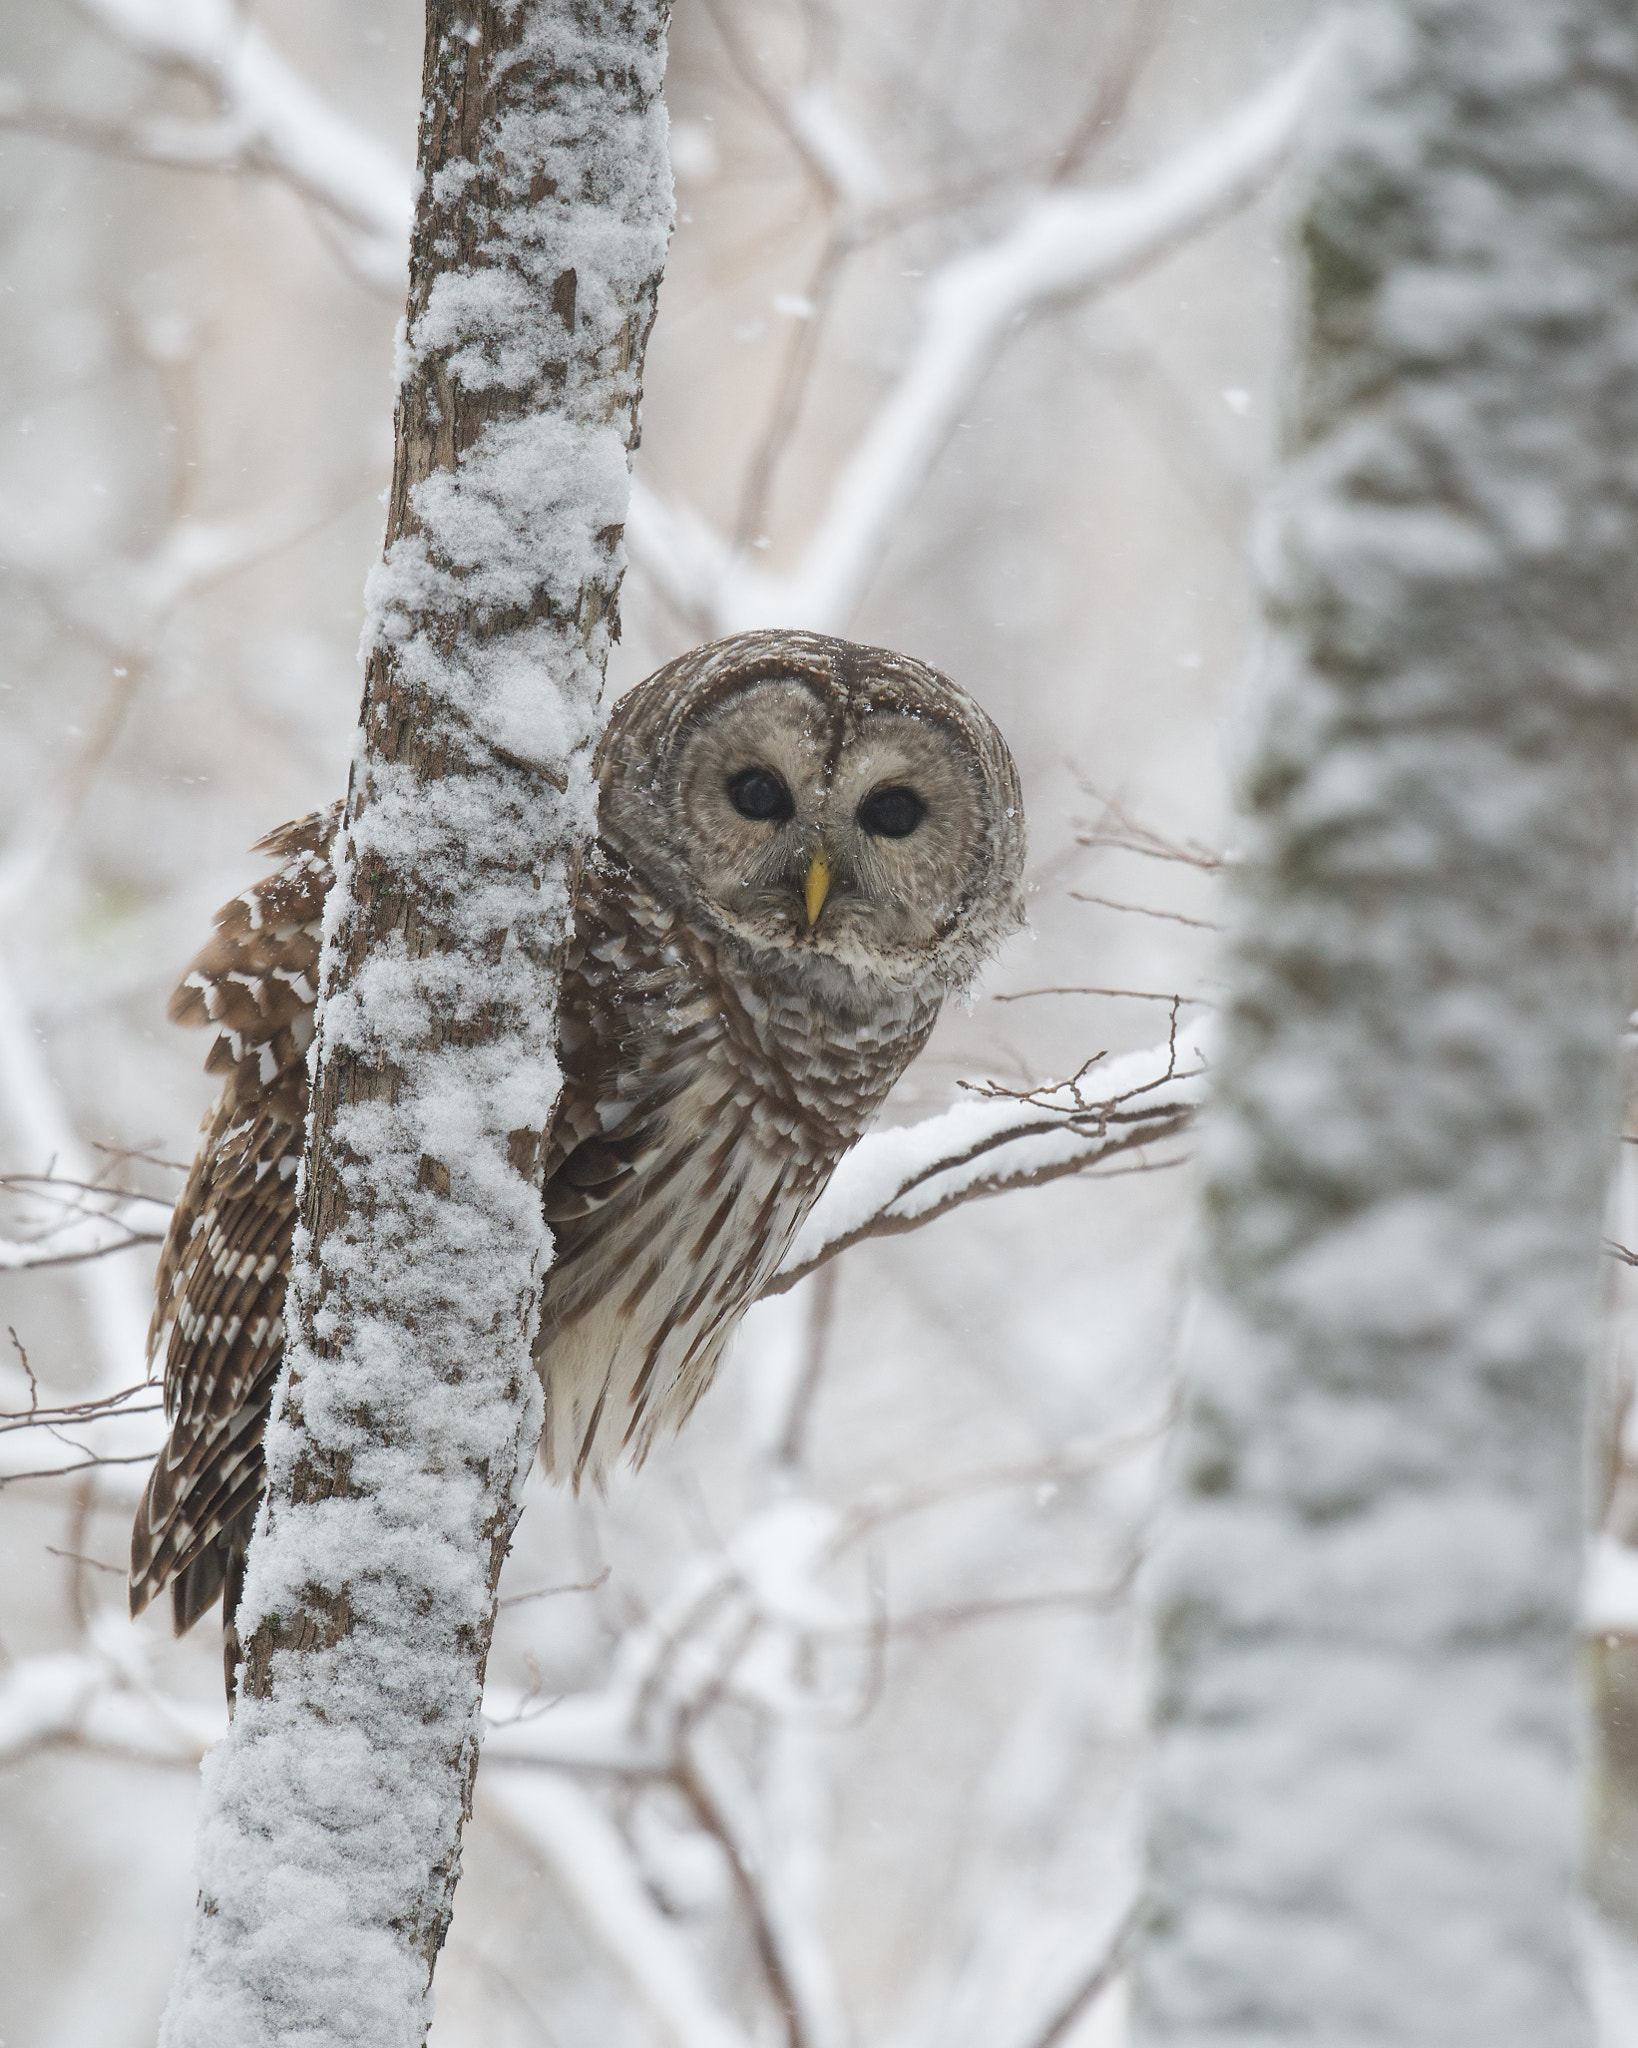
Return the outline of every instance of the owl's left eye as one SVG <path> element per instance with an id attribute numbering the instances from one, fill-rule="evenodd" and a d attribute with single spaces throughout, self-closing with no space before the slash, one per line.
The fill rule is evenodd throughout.
<path id="1" fill-rule="evenodd" d="M 875 836 L 897 839 L 907 837 L 916 830 L 925 815 L 926 806 L 917 793 L 907 786 L 895 785 L 873 791 L 860 805 L 856 813 L 857 821 L 864 830 Z"/>
<path id="2" fill-rule="evenodd" d="M 733 775 L 727 785 L 727 794 L 737 812 L 745 818 L 758 822 L 783 823 L 794 815 L 794 804 L 789 791 L 777 775 L 765 769 L 750 768 Z"/>

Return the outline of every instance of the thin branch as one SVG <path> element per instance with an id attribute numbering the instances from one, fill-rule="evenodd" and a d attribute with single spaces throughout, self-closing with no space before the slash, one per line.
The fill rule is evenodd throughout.
<path id="1" fill-rule="evenodd" d="M 138 1246 L 162 1244 L 164 1233 L 127 1231 L 116 1239 L 70 1252 L 39 1252 L 29 1245 L 0 1239 L 0 1271 L 39 1271 L 55 1268 L 80 1266 Z"/>
<path id="2" fill-rule="evenodd" d="M 748 48 L 727 8 L 718 0 L 705 0 L 705 8 L 734 70 L 780 132 L 825 200 L 834 208 L 849 204 L 852 195 L 838 181 L 833 164 L 818 150 L 793 113 L 790 99 L 776 90 L 763 73 L 760 63 Z"/>
<path id="3" fill-rule="evenodd" d="M 534 1589 L 526 1593 L 508 1596 L 498 1600 L 497 1607 L 504 1608 L 526 1604 L 537 1600 L 566 1594 L 591 1593 L 600 1589 L 608 1580 L 612 1572 L 612 1565 L 606 1567 L 592 1580 L 568 1584 L 562 1584 Z"/>
<path id="4" fill-rule="evenodd" d="M 30 1391 L 30 1405 L 25 1411 L 0 1410 L 0 1435 L 35 1428 L 57 1430 L 157 1410 L 161 1404 L 158 1389 L 143 1381 L 107 1396 L 89 1398 L 83 1401 L 50 1406 L 40 1405 L 36 1378 L 23 1353 Z"/>
<path id="5" fill-rule="evenodd" d="M 836 1269 L 829 1263 L 819 1269 L 812 1296 L 802 1363 L 775 1452 L 776 1463 L 790 1470 L 800 1464 L 808 1421 L 822 1371 L 835 1316 L 836 1300 Z"/>
<path id="6" fill-rule="evenodd" d="M 1179 924 L 1202 930 L 1218 931 L 1223 929 L 1218 923 L 1155 907 L 1129 903 L 1107 898 L 1100 895 L 1070 890 L 1071 900 Z"/>
<path id="7" fill-rule="evenodd" d="M 1083 848 L 1118 850 L 1194 867 L 1210 874 L 1222 871 L 1228 864 L 1224 855 L 1194 840 L 1174 840 L 1135 818 L 1119 800 L 1081 779 L 1081 788 L 1102 806 L 1100 818 L 1077 831 L 1077 844 Z"/>
<path id="8" fill-rule="evenodd" d="M 885 1627 L 890 1637 L 926 1638 L 982 1621 L 1068 1607 L 1108 1610 L 1118 1606 L 1128 1597 L 1137 1568 L 1135 1562 L 1115 1583 L 1105 1586 L 1052 1589 L 960 1603 L 889 1618 Z M 831 1632 L 852 1634 L 871 1628 L 871 1622 L 843 1626 Z"/>
<path id="9" fill-rule="evenodd" d="M 112 1167 L 133 1162 L 148 1165 L 185 1176 L 190 1170 L 188 1162 L 169 1159 L 144 1148 L 108 1144 L 92 1140 L 92 1149 L 108 1158 Z M 154 1201 L 159 1198 L 143 1195 L 135 1198 Z"/>
<path id="10" fill-rule="evenodd" d="M 992 995 L 989 1000 L 999 1003 L 1008 1003 L 1041 997 L 1058 996 L 1092 996 L 1126 998 L 1176 1005 L 1201 1003 L 1204 999 L 1184 996 L 1174 992 L 1160 992 L 1085 985 L 1058 985 Z"/>
<path id="11" fill-rule="evenodd" d="M 1113 62 L 1104 66 L 1091 99 L 1061 150 L 1047 182 L 1058 185 L 1072 178 L 1116 134 L 1124 122 L 1134 90 L 1166 28 L 1172 0 L 1133 0 Z"/>
<path id="12" fill-rule="evenodd" d="M 674 1767 L 671 1778 L 701 1826 L 723 1848 L 742 1907 L 750 1923 L 755 1947 L 772 1999 L 783 2020 L 786 2048 L 815 2048 L 806 2029 L 797 1990 L 786 1964 L 756 1869 L 712 1788 L 708 1785 L 690 1748 L 685 1745 Z"/>
<path id="13" fill-rule="evenodd" d="M 112 1565 L 76 1550 L 71 1550 L 47 1544 L 43 1546 L 46 1553 L 54 1557 L 109 1574 L 122 1579 L 126 1576 L 126 1566 Z"/>
<path id="14" fill-rule="evenodd" d="M 29 1380 L 29 1415 L 39 1415 L 39 1379 L 35 1374 L 35 1368 L 29 1364 L 29 1354 L 22 1339 L 11 1324 L 6 1322 L 6 1335 L 12 1339 L 12 1348 L 23 1367 L 23 1376 Z"/>
<path id="15" fill-rule="evenodd" d="M 827 241 L 804 297 L 808 311 L 796 320 L 764 427 L 745 469 L 733 537 L 736 549 L 742 553 L 762 537 L 769 514 L 778 469 L 795 429 L 817 359 L 824 323 L 832 306 L 844 262 L 851 251 L 845 240 L 833 234 Z"/>
<path id="16" fill-rule="evenodd" d="M 16 1141 L 34 1158 L 54 1162 L 67 1180 L 95 1181 L 93 1162 L 85 1156 L 65 1097 L 42 1051 L 23 997 L 8 963 L 0 953 L 0 1100 Z M 148 1315 L 139 1280 L 125 1268 L 99 1260 L 74 1261 L 76 1278 L 98 1356 L 99 1374 L 104 1386 L 120 1387 L 140 1366 L 145 1354 Z M 91 1246 L 57 1245 L 55 1255 L 102 1247 L 94 1242 Z M 6 1264 L 30 1262 L 26 1247 L 20 1260 L 7 1259 Z M 121 1243 L 130 1235 L 121 1230 Z"/>
<path id="17" fill-rule="evenodd" d="M 1086 2017 L 1123 1970 L 1130 1944 L 1140 1922 L 1143 1901 L 1137 1899 L 1128 1907 L 1103 1954 L 1048 2021 L 1042 2032 L 1035 2037 L 1029 2048 L 1060 2048 L 1082 2019 Z"/>
<path id="18" fill-rule="evenodd" d="M 1093 1475 L 1154 1444 L 1177 1420 L 1174 1400 L 1150 1424 L 1079 1450 L 1070 1448 L 1053 1456 L 1018 1464 L 981 1468 L 862 1496 L 846 1508 L 829 1552 L 833 1558 L 887 1523 L 974 1495 L 1063 1483 Z"/>
<path id="19" fill-rule="evenodd" d="M 85 1455 L 77 1463 L 35 1469 L 0 1472 L 0 1490 L 13 1484 L 36 1480 L 57 1479 L 81 1473 L 131 1465 L 151 1465 L 155 1452 L 151 1448 L 142 1452 L 128 1455 Z"/>

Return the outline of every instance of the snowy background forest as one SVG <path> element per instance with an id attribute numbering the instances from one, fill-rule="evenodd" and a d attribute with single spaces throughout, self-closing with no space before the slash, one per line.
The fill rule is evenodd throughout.
<path id="1" fill-rule="evenodd" d="M 1026 781 L 1034 922 L 894 1095 L 892 1121 L 929 1116 L 975 1080 L 1021 1089 L 1148 1046 L 1210 1011 L 1216 867 L 1228 845 L 1234 707 L 1251 647 L 1250 512 L 1272 445 L 1288 291 L 1273 114 L 1251 137 L 1223 129 L 1294 63 L 1310 11 L 1295 0 L 939 0 L 679 0 L 668 72 L 678 219 L 651 349 L 616 689 L 793 589 L 832 609 L 802 621 L 915 653 L 972 688 L 1004 727 Z M 488 1744 L 432 2037 L 438 2047 L 671 2048 L 1087 2048 L 1123 2037 L 1109 1963 L 1130 1901 L 1144 1675 L 1136 1595 L 1167 1424 L 1188 1184 L 1176 1144 L 861 1247 L 749 1318 L 730 1367 L 681 1442 L 579 1503 L 537 1481 L 501 1591 Z M 165 1000 L 223 899 L 260 872 L 251 841 L 341 793 L 357 706 L 362 583 L 379 545 L 422 37 L 413 0 L 273 0 L 240 17 L 225 0 L 98 0 L 46 11 L 10 4 L 0 94 L 0 1200 L 0 1406 L 91 1398 L 138 1380 L 155 1237 L 208 1098 L 203 1042 L 164 1023 Z M 9 2048 L 113 2048 L 150 2041 L 191 1910 L 195 1764 L 223 1724 L 217 1634 L 125 1620 L 124 1561 L 141 1462 L 86 1467 L 79 1444 L 138 1461 L 158 1439 L 141 1406 L 113 1430 L 0 1432 L 0 2040 Z M 961 265 L 1063 192 L 1157 192 L 1182 164 L 1203 196 L 1131 273 L 1001 298 L 1005 266 Z M 1638 1674 L 1638 1467 L 1622 1463 L 1625 1369 L 1616 1346 L 1596 1493 L 1607 1520 L 1590 1587 L 1589 1667 L 1610 1728 Z M 830 582 L 816 539 L 868 535 L 874 503 L 849 461 L 998 304 L 941 446 L 901 466 L 884 542 Z M 1589 1805 L 1594 1891 L 1616 1919 L 1638 1924 L 1638 1752 L 1606 1739 Z M 141 1241 L 93 1261 L 69 1255 L 126 1234 Z M 1638 1244 L 1638 1196 L 1610 1230 Z"/>

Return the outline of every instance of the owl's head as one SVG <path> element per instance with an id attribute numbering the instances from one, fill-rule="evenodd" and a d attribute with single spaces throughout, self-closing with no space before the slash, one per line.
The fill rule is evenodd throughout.
<path id="1" fill-rule="evenodd" d="M 1023 812 L 1016 769 L 1005 741 L 982 708 L 941 673 L 902 655 L 803 631 L 749 632 L 696 649 L 658 671 L 617 704 L 599 753 L 601 837 L 666 901 L 746 955 L 756 970 L 843 1006 L 883 983 L 931 991 L 963 988 L 1006 935 L 1022 923 Z"/>

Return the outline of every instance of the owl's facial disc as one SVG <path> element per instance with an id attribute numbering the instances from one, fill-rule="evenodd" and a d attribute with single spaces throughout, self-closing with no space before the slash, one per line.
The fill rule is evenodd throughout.
<path id="1" fill-rule="evenodd" d="M 981 771 L 957 732 L 936 719 L 890 710 L 845 711 L 801 682 L 773 679 L 753 684 L 714 708 L 676 747 L 669 838 L 703 907 L 731 938 L 757 952 L 824 957 L 861 976 L 918 979 L 966 906 L 982 856 L 984 819 Z"/>

